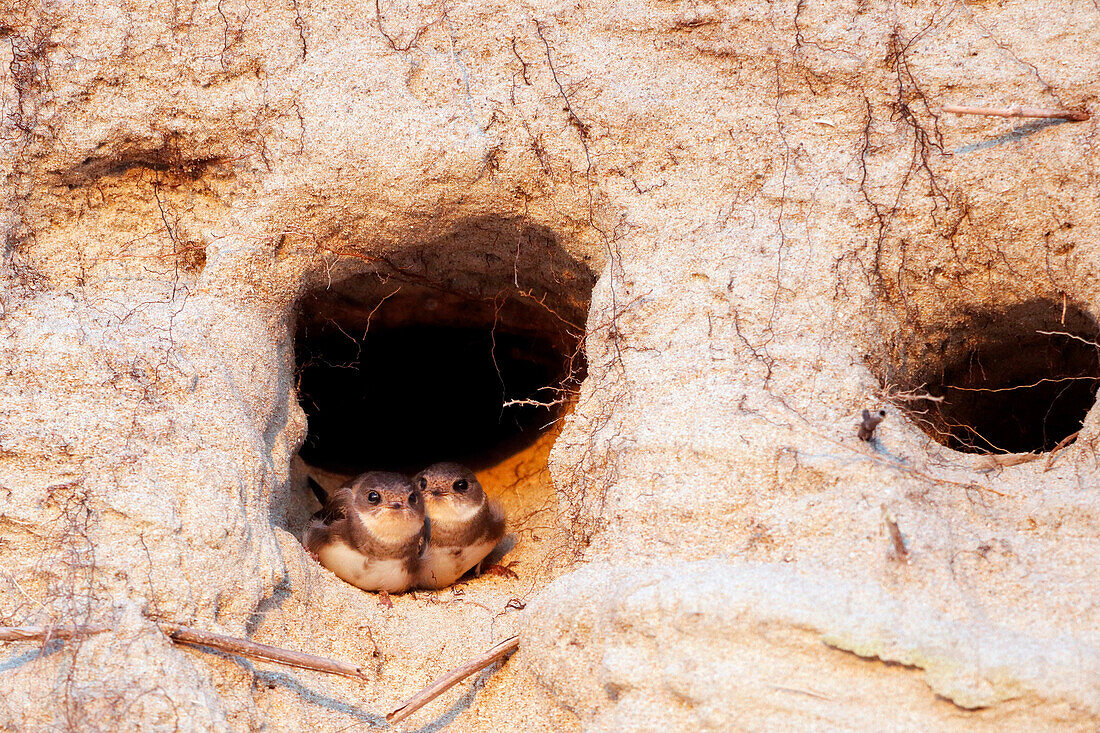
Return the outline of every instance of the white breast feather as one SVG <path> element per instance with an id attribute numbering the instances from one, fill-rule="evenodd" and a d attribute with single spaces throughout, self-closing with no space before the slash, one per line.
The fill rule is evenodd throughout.
<path id="1" fill-rule="evenodd" d="M 483 559 L 496 545 L 496 541 L 486 541 L 464 547 L 458 554 L 454 553 L 455 548 L 445 547 L 429 546 L 422 556 L 418 582 L 421 586 L 431 588 L 442 588 L 453 584 L 467 571 Z"/>
<path id="2" fill-rule="evenodd" d="M 452 525 L 463 525 L 470 521 L 481 509 L 481 505 L 464 502 L 460 503 L 446 500 L 437 500 L 430 506 L 430 515 L 435 522 Z"/>
<path id="3" fill-rule="evenodd" d="M 374 591 L 401 592 L 408 589 L 411 584 L 412 578 L 406 570 L 404 561 L 400 559 L 372 559 L 342 542 L 335 542 L 322 548 L 317 554 L 322 564 L 343 580 L 363 589 Z"/>
<path id="4" fill-rule="evenodd" d="M 370 534 L 379 540 L 390 543 L 404 542 L 409 540 L 423 528 L 423 518 L 410 512 L 395 512 L 388 510 L 383 511 L 358 512 L 358 520 L 366 527 Z"/>

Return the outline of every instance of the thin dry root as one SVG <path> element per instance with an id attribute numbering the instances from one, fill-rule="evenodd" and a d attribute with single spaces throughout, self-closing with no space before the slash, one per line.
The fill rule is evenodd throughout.
<path id="1" fill-rule="evenodd" d="M 1064 438 L 1048 452 L 1048 457 L 1044 469 L 1044 473 L 1052 468 L 1057 453 L 1076 440 L 1082 432 L 1079 430 Z"/>

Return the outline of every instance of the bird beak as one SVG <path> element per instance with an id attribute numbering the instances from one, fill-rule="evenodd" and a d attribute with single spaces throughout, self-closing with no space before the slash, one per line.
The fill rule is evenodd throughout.
<path id="1" fill-rule="evenodd" d="M 434 497 L 438 497 L 442 496 L 444 492 L 440 490 L 431 490 L 430 492 Z"/>
<path id="2" fill-rule="evenodd" d="M 395 502 L 390 502 L 388 506 L 394 509 L 400 509 L 404 507 L 404 503 L 400 501 L 393 501 Z"/>

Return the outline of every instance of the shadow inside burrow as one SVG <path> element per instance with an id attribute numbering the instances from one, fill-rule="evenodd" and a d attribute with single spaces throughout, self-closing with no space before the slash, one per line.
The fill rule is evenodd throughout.
<path id="1" fill-rule="evenodd" d="M 936 441 L 956 451 L 971 453 L 1043 453 L 1072 442 L 1094 404 L 1100 380 L 1100 326 L 1084 306 L 1060 299 L 1038 298 L 1002 307 L 962 309 L 951 319 L 907 330 L 893 350 L 898 356 L 884 367 L 880 378 L 900 395 L 894 405 Z M 931 398 L 914 400 L 912 396 L 924 393 Z"/>
<path id="2" fill-rule="evenodd" d="M 506 219 L 469 222 L 444 239 L 382 257 L 371 257 L 370 266 L 307 292 L 299 301 L 295 331 L 295 353 L 298 399 L 308 419 L 308 435 L 298 454 L 308 466 L 349 477 L 370 469 L 413 473 L 437 461 L 458 461 L 477 471 L 493 465 L 531 445 L 560 414 L 566 396 L 576 391 L 586 372 L 581 342 L 594 276 L 585 261 L 570 256 L 550 231 Z"/>

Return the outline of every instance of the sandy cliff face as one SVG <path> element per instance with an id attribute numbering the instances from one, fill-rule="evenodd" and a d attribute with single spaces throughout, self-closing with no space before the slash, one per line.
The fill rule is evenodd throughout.
<path id="1" fill-rule="evenodd" d="M 0 4 L 0 132 L 4 244 L 0 286 L 0 624 L 101 623 L 113 630 L 75 643 L 4 644 L 0 654 L 0 724 L 10 729 L 286 730 L 384 726 L 383 714 L 436 675 L 514 632 L 522 648 L 507 665 L 453 691 L 409 720 L 410 728 L 656 730 L 1095 727 L 1100 714 L 1100 531 L 1095 394 L 1100 216 L 1096 124 L 942 115 L 943 103 L 1094 110 L 1100 67 L 1100 10 L 1092 3 L 958 2 L 922 7 L 886 2 L 511 4 L 291 2 Z M 505 561 L 519 577 L 487 576 L 441 592 L 394 597 L 392 608 L 338 580 L 307 557 L 297 538 L 314 505 L 303 476 L 339 477 L 335 467 L 303 462 L 318 428 L 299 380 L 309 324 L 364 334 L 374 328 L 493 328 L 501 363 L 537 365 L 568 406 L 520 435 L 484 443 L 479 475 L 513 518 Z M 152 623 L 162 619 L 364 664 L 370 684 L 174 647 Z M 861 409 L 889 410 L 872 444 L 855 437 Z M 448 419 L 428 406 L 410 422 Z M 386 431 L 396 416 L 366 411 Z"/>

